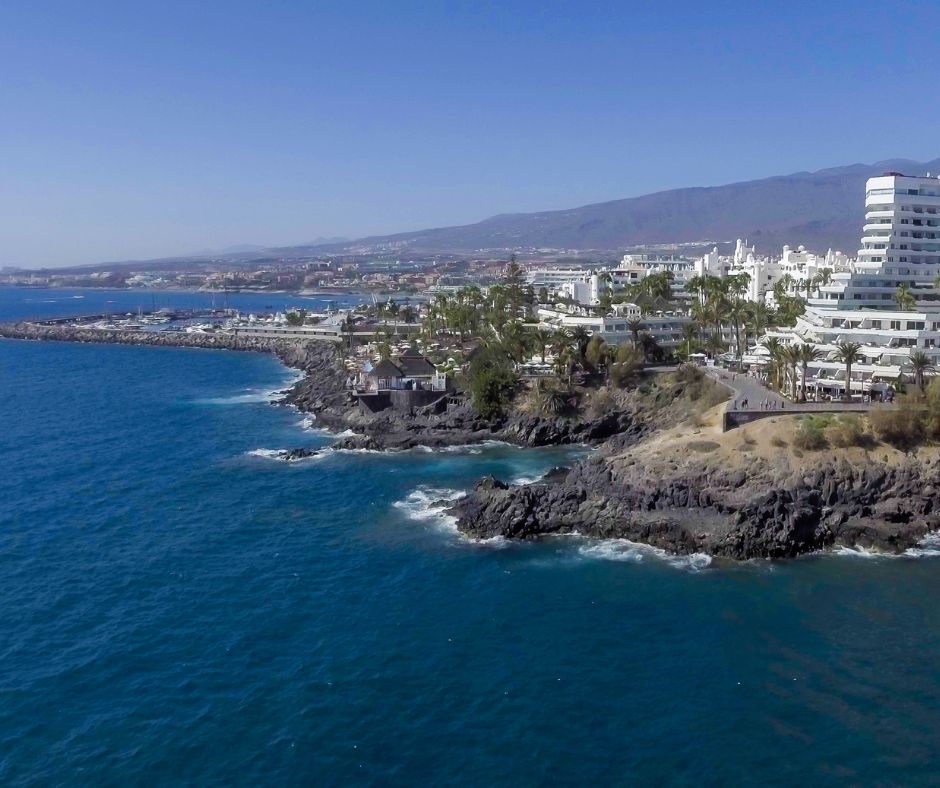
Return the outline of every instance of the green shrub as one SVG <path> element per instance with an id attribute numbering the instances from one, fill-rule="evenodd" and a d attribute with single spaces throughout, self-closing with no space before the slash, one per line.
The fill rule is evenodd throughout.
<path id="1" fill-rule="evenodd" d="M 483 418 L 491 419 L 501 416 L 513 398 L 518 379 L 508 358 L 494 349 L 483 349 L 473 358 L 468 375 L 468 386 L 474 407 Z"/>
<path id="2" fill-rule="evenodd" d="M 798 448 L 809 451 L 818 451 L 826 448 L 828 444 L 822 428 L 816 420 L 811 418 L 805 418 L 800 420 L 793 437 L 793 445 Z"/>
<path id="3" fill-rule="evenodd" d="M 923 443 L 927 436 L 925 424 L 925 414 L 923 409 L 911 406 L 907 403 L 902 403 L 897 407 L 874 408 L 869 414 L 869 419 L 875 436 L 880 440 L 900 450 L 907 451 Z"/>
<path id="4" fill-rule="evenodd" d="M 870 438 L 865 432 L 861 419 L 857 415 L 849 414 L 843 414 L 829 424 L 824 433 L 827 441 L 833 446 L 842 448 L 847 447 L 861 447 L 871 443 Z"/>
<path id="5" fill-rule="evenodd" d="M 638 374 L 642 370 L 644 362 L 643 353 L 624 343 L 617 348 L 616 356 L 609 366 L 609 378 L 617 387 L 623 387 L 634 381 Z"/>

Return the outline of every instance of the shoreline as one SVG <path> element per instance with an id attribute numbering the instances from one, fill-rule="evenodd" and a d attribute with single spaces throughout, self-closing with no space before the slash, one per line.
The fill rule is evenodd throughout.
<path id="1" fill-rule="evenodd" d="M 506 483 L 487 476 L 446 508 L 461 534 L 472 539 L 533 539 L 570 534 L 599 540 L 616 539 L 640 543 L 679 556 L 699 553 L 728 559 L 792 558 L 821 551 L 840 550 L 898 555 L 924 548 L 923 541 L 940 528 L 940 508 L 933 504 L 940 487 L 940 456 L 875 458 L 868 451 L 837 451 L 834 456 L 796 459 L 793 453 L 768 449 L 772 424 L 795 424 L 795 416 L 782 416 L 722 436 L 715 421 L 724 404 L 712 408 L 710 424 L 692 430 L 685 426 L 681 385 L 664 386 L 652 400 L 640 398 L 596 420 L 547 418 L 517 413 L 494 422 L 481 420 L 467 403 L 446 414 L 385 412 L 363 417 L 345 386 L 347 373 L 332 342 L 297 343 L 220 335 L 82 329 L 21 323 L 0 325 L 0 337 L 25 340 L 182 347 L 273 353 L 287 368 L 299 370 L 303 378 L 272 396 L 272 403 L 292 405 L 336 437 L 328 449 L 286 449 L 278 459 L 295 462 L 328 450 L 405 451 L 451 450 L 496 441 L 519 447 L 583 444 L 596 449 L 569 469 L 553 469 L 544 477 L 526 484 Z"/>

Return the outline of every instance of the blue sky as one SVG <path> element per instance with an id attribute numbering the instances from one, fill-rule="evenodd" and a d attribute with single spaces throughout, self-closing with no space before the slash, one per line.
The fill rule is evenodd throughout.
<path id="1" fill-rule="evenodd" d="M 925 160 L 940 156 L 940 117 L 934 96 L 940 70 L 940 15 L 935 2 L 669 2 L 362 2 L 296 1 L 152 2 L 0 0 L 0 264 L 59 265 L 171 255 L 243 244 L 293 244 L 324 236 L 357 236 L 476 221 L 496 213 L 561 208 L 687 185 L 707 185 L 897 156 Z"/>

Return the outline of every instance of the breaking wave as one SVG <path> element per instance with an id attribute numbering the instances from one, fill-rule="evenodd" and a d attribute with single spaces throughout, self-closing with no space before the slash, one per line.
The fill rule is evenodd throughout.
<path id="1" fill-rule="evenodd" d="M 634 542 L 624 539 L 610 539 L 608 540 L 596 541 L 580 546 L 577 553 L 588 558 L 636 563 L 641 563 L 651 558 L 666 563 L 671 566 L 693 572 L 700 572 L 712 564 L 712 557 L 703 553 L 695 553 L 687 555 L 676 555 L 659 548 Z"/>
<path id="2" fill-rule="evenodd" d="M 466 495 L 465 491 L 446 488 L 431 488 L 422 486 L 409 493 L 404 499 L 395 502 L 393 506 L 406 514 L 410 519 L 436 525 L 445 530 L 456 533 L 457 518 L 445 513 L 450 504 Z"/>

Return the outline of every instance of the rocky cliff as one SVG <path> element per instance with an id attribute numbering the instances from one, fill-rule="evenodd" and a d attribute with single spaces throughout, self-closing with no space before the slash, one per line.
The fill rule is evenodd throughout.
<path id="1" fill-rule="evenodd" d="M 878 461 L 865 452 L 833 458 L 833 452 L 792 465 L 782 449 L 776 460 L 739 453 L 737 461 L 720 454 L 704 459 L 693 450 L 674 452 L 650 451 L 641 443 L 622 452 L 598 452 L 549 484 L 509 485 L 492 478 L 484 479 L 451 509 L 463 534 L 479 538 L 503 537 L 529 539 L 550 534 L 574 533 L 601 538 L 624 538 L 683 554 L 700 552 L 735 559 L 792 557 L 836 545 L 859 546 L 896 553 L 913 546 L 940 526 L 940 457 Z"/>

